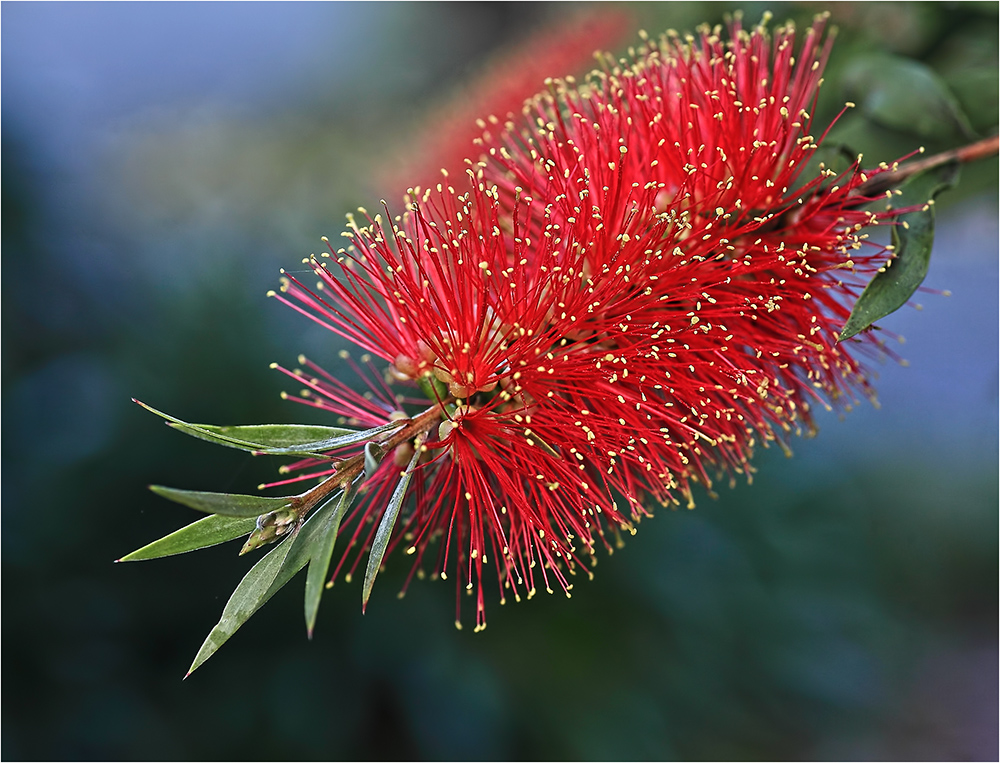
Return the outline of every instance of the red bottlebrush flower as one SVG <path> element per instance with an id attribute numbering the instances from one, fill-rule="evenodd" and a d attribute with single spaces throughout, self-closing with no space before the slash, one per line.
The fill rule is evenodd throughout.
<path id="1" fill-rule="evenodd" d="M 492 114 L 503 118 L 520 112 L 525 102 L 539 91 L 548 77 L 583 73 L 594 65 L 594 51 L 618 45 L 632 29 L 631 16 L 619 8 L 606 7 L 561 19 L 559 23 L 540 29 L 519 43 L 500 52 L 472 79 L 431 115 L 414 140 L 407 140 L 406 153 L 386 171 L 381 183 L 386 189 L 397 189 L 400 198 L 411 187 L 433 188 L 442 178 L 442 169 L 452 176 L 461 176 L 464 171 L 466 159 L 476 153 L 474 143 L 481 134 L 484 118 Z"/>
<path id="2" fill-rule="evenodd" d="M 403 543 L 420 570 L 438 540 L 432 571 L 475 593 L 477 629 L 485 625 L 482 583 L 486 564 L 496 567 L 502 595 L 563 587 L 604 539 L 605 527 L 632 529 L 648 498 L 676 505 L 696 481 L 710 486 L 714 472 L 746 472 L 756 442 L 779 441 L 809 419 L 809 405 L 866 385 L 859 366 L 836 341 L 853 270 L 875 269 L 881 248 L 863 255 L 861 229 L 879 217 L 858 209 L 864 176 L 856 166 L 842 177 L 800 175 L 818 143 L 807 132 L 825 53 L 818 21 L 795 62 L 792 30 L 744 32 L 736 25 L 728 44 L 706 29 L 699 41 L 670 38 L 642 50 L 629 67 L 610 67 L 586 90 L 561 82 L 531 105 L 527 126 L 510 125 L 484 141 L 490 157 L 468 174 L 467 183 L 428 193 L 393 223 L 378 215 L 345 233 L 352 245 L 312 262 L 320 290 L 288 278 L 279 299 L 391 364 L 391 375 L 415 391 L 402 399 L 385 387 L 368 403 L 330 378 L 309 380 L 313 403 L 371 425 L 414 413 L 412 404 L 428 407 L 398 457 L 384 462 L 346 523 L 360 552 L 374 542 L 377 518 L 414 446 L 425 450 L 413 474 L 411 499 L 389 547 Z"/>
<path id="3" fill-rule="evenodd" d="M 473 179 L 468 193 L 458 196 L 452 187 L 430 196 L 388 230 L 379 215 L 349 232 L 353 248 L 336 251 L 335 262 L 313 260 L 322 289 L 314 293 L 292 278 L 285 282 L 283 301 L 392 364 L 392 375 L 422 389 L 424 405 L 441 406 L 427 448 L 429 461 L 416 469 L 413 505 L 396 542 L 405 538 L 419 566 L 431 541 L 445 536 L 435 572 L 445 575 L 453 563 L 459 583 L 476 591 L 477 627 L 485 625 L 481 581 L 484 564 L 492 558 L 504 588 L 533 595 L 539 578 L 549 592 L 555 584 L 570 591 L 566 573 L 573 575 L 603 536 L 603 525 L 630 526 L 611 495 L 612 488 L 624 493 L 636 517 L 642 510 L 628 480 L 613 470 L 618 451 L 627 447 L 631 437 L 596 406 L 593 421 L 578 401 L 565 396 L 606 350 L 594 334 L 615 332 L 615 323 L 651 296 L 622 289 L 622 275 L 612 271 L 583 279 L 584 246 L 570 239 L 526 237 L 516 213 L 502 218 L 494 193 Z M 319 405 L 372 425 L 372 407 L 329 378 L 317 378 L 308 383 Z M 371 500 L 362 501 L 347 522 L 356 521 L 354 541 L 366 526 L 363 520 L 379 511 L 395 481 L 397 462 L 376 474 Z M 385 411 L 406 409 L 408 401 L 384 395 Z M 371 544 L 373 527 L 359 547 Z"/>
<path id="4" fill-rule="evenodd" d="M 195 425 L 150 408 L 182 433 L 258 455 L 300 458 L 271 486 L 320 479 L 299 494 L 270 496 L 206 492 L 151 486 L 155 493 L 209 515 L 119 559 L 128 562 L 167 556 L 246 537 L 241 554 L 276 542 L 243 577 L 191 665 L 198 668 L 265 602 L 304 568 L 306 629 L 311 634 L 338 538 L 350 536 L 332 574 L 350 578 L 367 550 L 362 599 L 365 606 L 386 554 L 399 547 L 414 558 L 410 574 L 453 575 L 460 605 L 463 590 L 474 597 L 477 631 L 485 626 L 485 580 L 495 568 L 501 601 L 559 588 L 569 595 L 572 576 L 588 570 L 598 548 L 648 514 L 650 502 L 693 506 L 693 484 L 749 472 L 753 449 L 811 426 L 811 404 L 840 405 L 857 391 L 870 392 L 863 370 L 848 351 L 872 349 L 871 334 L 859 334 L 913 293 L 929 252 L 933 212 L 921 203 L 955 180 L 953 163 L 995 154 L 997 137 L 905 166 L 862 172 L 858 161 L 842 175 L 812 165 L 818 147 L 810 117 L 829 47 L 820 20 L 808 31 L 796 58 L 794 29 L 744 31 L 736 21 L 726 42 L 716 29 L 646 44 L 626 62 L 606 62 L 587 84 L 549 80 L 549 90 L 526 104 L 523 118 L 481 135 L 482 160 L 466 162 L 462 181 L 411 194 L 404 215 L 350 218 L 349 246 L 308 261 L 319 282 L 315 290 L 287 277 L 277 298 L 371 353 L 363 359 L 369 390 L 362 394 L 302 357 L 297 371 L 281 370 L 306 387 L 298 401 L 340 416 L 339 425 L 265 424 L 238 426 Z M 887 249 L 867 244 L 864 228 L 906 213 L 893 235 L 905 279 L 880 267 Z M 917 181 L 901 190 L 907 207 L 877 213 L 862 210 L 879 188 L 888 189 L 910 177 Z M 849 312 L 864 275 L 878 269 L 878 278 Z M 389 364 L 383 378 L 372 365 L 372 355 Z"/>
<path id="5" fill-rule="evenodd" d="M 725 43 L 717 30 L 703 29 L 699 38 L 670 36 L 644 46 L 630 64 L 609 65 L 584 89 L 561 81 L 526 108 L 524 124 L 507 123 L 496 137 L 487 133 L 482 141 L 491 158 L 484 166 L 487 181 L 497 185 L 505 205 L 521 194 L 546 207 L 546 222 L 571 230 L 576 238 L 601 242 L 592 248 L 594 270 L 625 241 L 659 223 L 665 231 L 655 248 L 664 254 L 652 286 L 666 301 L 645 319 L 678 327 L 678 320 L 691 320 L 684 336 L 720 333 L 699 352 L 693 343 L 685 355 L 699 364 L 723 363 L 739 378 L 747 377 L 768 413 L 753 418 L 786 428 L 798 419 L 809 423 L 809 404 L 824 395 L 836 400 L 855 387 L 871 393 L 861 369 L 836 338 L 863 283 L 886 259 L 882 247 L 866 246 L 863 228 L 886 216 L 863 211 L 859 189 L 868 178 L 888 167 L 864 174 L 857 163 L 841 177 L 827 170 L 805 178 L 803 174 L 820 141 L 810 134 L 811 115 L 831 41 L 823 41 L 823 18 L 808 30 L 796 58 L 794 28 L 779 28 L 772 37 L 763 26 L 747 33 L 735 22 Z M 768 440 L 773 435 L 766 425 L 757 429 Z"/>

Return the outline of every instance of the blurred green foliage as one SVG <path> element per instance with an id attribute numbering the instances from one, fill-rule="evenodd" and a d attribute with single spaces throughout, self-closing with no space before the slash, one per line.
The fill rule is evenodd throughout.
<path id="1" fill-rule="evenodd" d="M 541 596 L 520 605 L 488 605 L 489 627 L 482 635 L 453 629 L 454 590 L 449 584 L 417 582 L 396 602 L 406 565 L 392 559 L 362 618 L 359 582 L 327 591 L 313 641 L 303 638 L 298 582 L 277 596 L 202 671 L 181 683 L 190 658 L 248 566 L 232 544 L 158 562 L 114 566 L 112 560 L 196 517 L 146 491 L 150 483 L 241 493 L 272 475 L 273 464 L 182 437 L 128 401 L 132 395 L 191 420 L 230 423 L 291 420 L 330 425 L 277 396 L 285 386 L 266 366 L 304 353 L 332 366 L 341 342 L 262 296 L 278 275 L 340 230 L 342 214 L 387 192 L 371 182 L 377 162 L 405 148 L 411 129 L 490 53 L 568 12 L 565 4 L 429 4 L 377 6 L 354 73 L 315 82 L 279 110 L 169 112 L 114 124 L 112 138 L 72 171 L 50 160 L 35 132 L 5 101 L 3 143 L 3 429 L 4 759 L 220 758 L 971 759 L 995 756 L 997 741 L 997 443 L 981 421 L 996 421 L 996 158 L 964 169 L 961 186 L 939 200 L 939 225 L 980 226 L 979 250 L 953 251 L 952 277 L 992 284 L 991 290 L 885 324 L 910 328 L 913 351 L 948 365 L 880 369 L 889 390 L 881 414 L 864 407 L 841 422 L 822 417 L 820 438 L 795 443 L 796 459 L 761 453 L 758 478 L 688 512 L 663 511 L 566 598 Z M 840 31 L 815 115 L 825 125 L 850 97 L 860 102 L 837 123 L 829 138 L 876 161 L 950 148 L 997 129 L 997 6 L 993 3 L 849 3 L 829 6 Z M 874 54 L 905 58 L 948 87 L 961 120 L 894 123 L 851 91 L 850 68 Z M 824 4 L 701 3 L 635 4 L 637 27 L 690 29 L 740 7 L 751 24 L 767 9 L 804 27 Z M 912 64 L 859 84 L 890 99 L 927 96 L 903 76 Z M 946 308 L 965 335 L 938 335 Z M 929 391 L 898 409 L 909 388 Z M 5 57 L 4 84 L 18 64 Z"/>

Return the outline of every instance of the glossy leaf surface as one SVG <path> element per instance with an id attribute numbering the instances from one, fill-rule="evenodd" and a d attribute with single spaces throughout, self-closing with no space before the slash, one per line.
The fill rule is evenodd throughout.
<path id="1" fill-rule="evenodd" d="M 329 501 L 336 505 L 324 523 L 309 563 L 305 589 L 305 616 L 308 635 L 311 639 L 314 630 L 320 602 L 325 585 L 330 563 L 342 520 L 357 494 L 356 488 L 352 485 Z"/>
<path id="2" fill-rule="evenodd" d="M 179 419 L 136 400 L 139 405 L 167 420 L 172 427 L 199 439 L 261 455 L 277 455 L 314 456 L 320 458 L 329 458 L 328 451 L 370 440 L 377 435 L 402 426 L 406 420 L 392 421 L 380 426 L 361 431 L 329 427 L 304 426 L 301 430 L 295 431 L 296 425 L 265 425 L 225 426 L 194 424 Z M 262 435 L 284 443 L 305 436 L 308 430 L 328 434 L 337 433 L 321 439 L 287 445 L 273 445 L 263 442 L 249 439 L 251 434 Z"/>
<path id="3" fill-rule="evenodd" d="M 291 536 L 260 559 L 243 578 L 226 604 L 219 622 L 212 630 L 202 645 L 188 671 L 188 676 L 217 651 L 259 607 L 263 605 L 272 594 L 271 590 L 290 550 L 297 539 L 297 534 Z"/>
<path id="4" fill-rule="evenodd" d="M 256 519 L 251 517 L 238 517 L 214 515 L 199 520 L 141 548 L 119 559 L 120 562 L 145 560 L 179 554 L 223 543 L 248 534 L 255 528 Z"/>
<path id="5" fill-rule="evenodd" d="M 267 497 L 261 496 L 182 490 L 152 484 L 150 490 L 167 499 L 210 514 L 218 514 L 233 517 L 255 517 L 291 505 L 296 496 Z"/>
<path id="6" fill-rule="evenodd" d="M 301 528 L 260 559 L 241 581 L 225 606 L 220 620 L 212 630 L 202 645 L 189 670 L 188 675 L 210 658 L 252 615 L 299 572 L 321 548 L 330 516 L 338 505 L 338 501 L 332 500 L 311 515 Z"/>
<path id="7" fill-rule="evenodd" d="M 232 447 L 239 447 L 261 455 L 312 455 L 322 457 L 328 457 L 327 451 L 366 441 L 381 433 L 399 427 L 402 422 L 394 422 L 366 430 L 357 430 L 328 427 L 305 427 L 312 430 L 327 430 L 334 433 L 324 438 L 280 446 L 256 440 L 243 440 L 241 446 L 233 443 Z M 290 440 L 295 435 L 286 431 L 290 425 L 260 425 L 238 426 L 190 425 L 172 424 L 175 428 L 185 431 L 193 436 L 212 441 L 219 437 L 225 437 L 236 441 L 237 435 L 248 438 L 255 433 L 266 434 L 275 434 L 274 440 Z M 259 431 L 274 428 L 274 433 Z"/>
<path id="8" fill-rule="evenodd" d="M 241 441 L 260 445 L 272 449 L 280 449 L 292 447 L 307 447 L 314 443 L 354 434 L 357 430 L 348 428 L 294 424 L 273 424 L 224 426 L 198 424 L 191 425 L 214 435 L 226 437 Z"/>
<path id="9" fill-rule="evenodd" d="M 366 607 L 375 579 L 379 571 L 397 518 L 413 471 L 422 453 L 419 440 L 406 470 L 402 473 L 394 491 L 387 505 L 375 534 L 370 553 L 363 586 L 363 609 Z"/>
<path id="10" fill-rule="evenodd" d="M 840 342 L 866 329 L 874 322 L 893 312 L 906 303 L 920 285 L 927 274 L 933 242 L 935 217 L 933 204 L 926 204 L 922 209 L 901 215 L 892 229 L 894 256 L 881 271 L 876 274 L 859 297 L 839 337 Z M 916 176 L 903 186 L 901 195 L 894 198 L 894 206 L 901 208 L 933 200 L 940 192 L 954 186 L 958 176 L 958 164 L 947 164 Z"/>

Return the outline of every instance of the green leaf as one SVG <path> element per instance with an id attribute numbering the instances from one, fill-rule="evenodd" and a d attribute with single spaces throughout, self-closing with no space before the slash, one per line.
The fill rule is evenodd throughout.
<path id="1" fill-rule="evenodd" d="M 242 440 L 222 433 L 213 432 L 199 425 L 186 422 L 156 409 L 140 401 L 132 399 L 138 404 L 147 410 L 167 420 L 171 426 L 185 433 L 214 443 L 249 451 L 254 452 L 262 448 L 267 449 L 265 445 Z"/>
<path id="2" fill-rule="evenodd" d="M 336 501 L 336 505 L 324 524 L 320 537 L 316 544 L 315 552 L 309 563 L 305 589 L 305 615 L 308 638 L 312 638 L 320 602 L 341 522 L 357 494 L 356 486 L 352 484 L 340 494 L 330 499 L 331 504 Z"/>
<path id="3" fill-rule="evenodd" d="M 210 514 L 218 514 L 233 517 L 256 517 L 274 510 L 290 506 L 297 497 L 293 496 L 271 497 L 182 490 L 152 484 L 150 490 L 167 499 Z"/>
<path id="4" fill-rule="evenodd" d="M 193 436 L 250 451 L 256 455 L 309 455 L 324 458 L 329 458 L 328 451 L 367 441 L 379 434 L 397 428 L 406 422 L 403 420 L 397 420 L 366 430 L 356 430 L 331 428 L 327 429 L 344 433 L 324 439 L 292 445 L 277 447 L 258 442 L 242 441 L 238 442 L 226 432 L 257 430 L 269 427 L 279 427 L 286 428 L 291 425 L 269 425 L 233 426 L 193 425 L 181 423 L 170 424 Z M 321 427 L 309 427 L 316 430 Z M 220 437 L 232 442 L 225 442 Z"/>
<path id="5" fill-rule="evenodd" d="M 842 341 L 856 335 L 906 303 L 922 282 L 927 274 L 933 242 L 935 217 L 933 204 L 926 204 L 922 209 L 899 216 L 892 230 L 893 258 L 872 279 L 859 297 L 838 339 Z M 954 186 L 958 177 L 958 163 L 950 163 L 914 176 L 902 188 L 902 195 L 894 197 L 894 207 L 901 208 L 927 202 L 934 199 L 940 192 Z"/>
<path id="6" fill-rule="evenodd" d="M 295 533 L 269 552 L 256 563 L 240 582 L 225 606 L 220 620 L 203 643 L 185 677 L 189 675 L 215 653 L 236 631 L 245 622 L 273 595 L 272 588 L 299 533 Z"/>
<path id="7" fill-rule="evenodd" d="M 193 425 L 201 431 L 190 433 L 198 437 L 202 430 L 216 437 L 220 436 L 270 449 L 277 449 L 311 447 L 314 443 L 354 434 L 357 430 L 347 428 L 294 424 L 270 424 L 235 426 L 222 426 L 199 424 Z"/>
<path id="8" fill-rule="evenodd" d="M 340 428 L 305 425 L 268 425 L 224 426 L 193 424 L 164 413 L 138 400 L 133 401 L 168 421 L 170 426 L 194 437 L 218 444 L 250 452 L 256 455 L 281 455 L 312 456 L 320 458 L 329 458 L 328 451 L 369 440 L 379 434 L 402 426 L 407 420 L 395 420 L 376 427 L 361 431 Z M 272 445 L 265 442 L 248 439 L 251 434 L 261 435 L 279 442 L 288 442 L 293 439 L 304 438 L 310 429 L 314 433 L 336 434 L 322 439 L 288 445 Z"/>
<path id="9" fill-rule="evenodd" d="M 321 549 L 330 516 L 340 502 L 331 500 L 312 514 L 302 527 L 296 530 L 286 539 L 260 559 L 241 581 L 225 606 L 221 617 L 202 645 L 187 673 L 189 675 L 207 660 L 262 606 L 279 590 L 291 580 Z"/>
<path id="10" fill-rule="evenodd" d="M 327 451 L 370 440 L 377 435 L 400 427 L 409 420 L 395 420 L 376 427 L 361 431 L 353 431 L 349 434 L 307 444 L 302 446 L 279 449 L 269 449 L 267 454 L 297 454 L 304 453 L 303 449 L 307 447 L 311 450 Z"/>
<path id="11" fill-rule="evenodd" d="M 841 80 L 849 97 L 857 101 L 866 116 L 878 124 L 927 138 L 947 139 L 959 135 L 970 137 L 975 136 L 959 103 L 946 84 L 931 68 L 917 61 L 883 53 L 858 56 L 844 69 Z"/>
<path id="12" fill-rule="evenodd" d="M 256 518 L 213 515 L 199 520 L 141 548 L 116 561 L 122 562 L 146 560 L 184 553 L 229 541 L 248 534 L 255 528 Z"/>
<path id="13" fill-rule="evenodd" d="M 375 535 L 370 553 L 363 586 L 363 612 L 366 607 L 376 577 L 379 571 L 397 518 L 413 471 L 420 457 L 422 448 L 422 441 L 418 437 L 413 454 L 406 470 L 401 474 L 400 479 L 387 505 Z"/>

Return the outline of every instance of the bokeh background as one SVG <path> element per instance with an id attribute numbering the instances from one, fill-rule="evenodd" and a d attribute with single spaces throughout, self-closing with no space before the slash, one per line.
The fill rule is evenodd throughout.
<path id="1" fill-rule="evenodd" d="M 234 423 L 320 419 L 278 397 L 287 384 L 268 363 L 293 364 L 299 352 L 334 367 L 340 342 L 263 294 L 343 226 L 343 213 L 396 192 L 387 179 L 484 68 L 507 71 L 502 55 L 531 35 L 562 29 L 578 11 L 603 12 L 596 4 L 252 4 L 4 3 L 2 9 L 2 379 L 3 759 L 535 759 L 997 759 L 998 243 L 996 159 L 965 168 L 961 188 L 940 199 L 938 241 L 926 287 L 953 294 L 928 293 L 881 324 L 909 340 L 896 349 L 910 364 L 876 363 L 881 409 L 863 403 L 845 417 L 821 415 L 819 437 L 794 443 L 795 458 L 762 451 L 757 478 L 687 512 L 662 512 L 567 598 L 540 596 L 522 605 L 490 606 L 487 631 L 454 630 L 452 585 L 424 582 L 395 598 L 406 564 L 389 564 L 363 617 L 358 584 L 339 584 L 325 595 L 315 639 L 306 641 L 301 614 L 301 577 L 288 586 L 187 682 L 180 679 L 248 564 L 231 545 L 155 562 L 115 566 L 111 560 L 195 518 L 145 490 L 150 482 L 197 489 L 245 491 L 272 474 L 273 464 L 183 437 L 128 401 L 133 396 L 189 420 Z M 834 137 L 875 161 L 952 147 L 995 131 L 997 120 L 997 3 L 836 3 L 829 6 L 840 32 L 817 114 L 827 121 L 849 97 L 860 103 L 836 128 Z M 822 4 L 669 3 L 614 6 L 636 30 L 691 29 L 740 6 L 752 23 L 766 10 L 806 23 Z M 946 113 L 932 120 L 886 118 L 885 98 L 926 115 L 920 89 L 904 77 L 857 76 L 856 61 L 875 52 L 902 56 L 925 64 L 956 98 Z M 635 36 L 606 43 L 621 52 Z"/>

